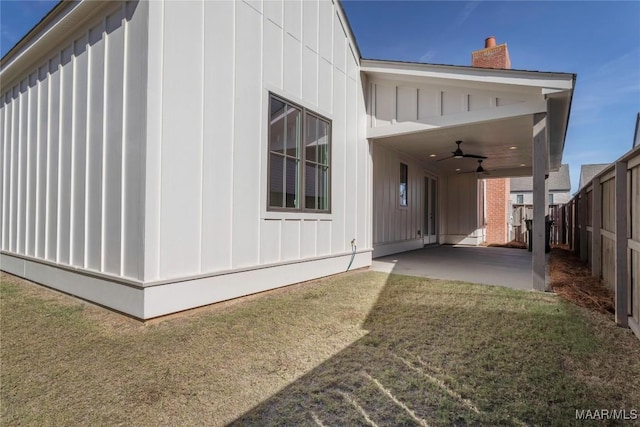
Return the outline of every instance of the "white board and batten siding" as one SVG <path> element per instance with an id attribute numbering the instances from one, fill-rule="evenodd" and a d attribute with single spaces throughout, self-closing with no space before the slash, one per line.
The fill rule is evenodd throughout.
<path id="1" fill-rule="evenodd" d="M 371 231 L 371 159 L 365 135 L 365 109 L 356 50 L 339 7 L 331 1 L 312 1 L 151 2 L 149 18 L 150 33 L 155 35 L 149 42 L 148 139 L 146 173 L 145 251 L 145 302 L 150 316 L 157 315 L 156 308 L 166 304 L 184 307 L 203 304 L 344 271 L 351 257 L 351 239 L 356 239 L 358 253 L 351 268 L 370 265 Z M 320 214 L 267 211 L 268 106 L 270 92 L 331 120 L 331 214 Z M 186 282 L 172 283 L 183 278 L 195 279 Z"/>
<path id="2" fill-rule="evenodd" d="M 374 257 L 422 247 L 422 239 L 418 232 L 424 230 L 424 175 L 430 173 L 424 165 L 411 159 L 394 150 L 392 140 L 384 145 L 373 140 L 374 168 L 374 213 Z M 438 126 L 451 124 L 451 118 L 466 114 L 470 111 L 487 109 L 524 102 L 528 99 L 525 95 L 520 99 L 512 99 L 513 95 L 504 94 L 504 98 L 499 98 L 502 94 L 495 92 L 488 92 L 473 88 L 415 85 L 408 82 L 402 84 L 382 79 L 374 79 L 369 83 L 370 99 L 369 111 L 371 116 L 369 127 L 392 127 L 398 123 L 409 122 L 431 124 Z M 438 176 L 438 243 L 477 245 L 483 241 L 484 227 L 478 206 L 478 181 L 475 175 Z M 399 167 L 401 162 L 409 165 L 409 196 L 414 202 L 405 207 L 398 207 Z M 425 147 L 429 144 L 428 132 L 425 136 Z"/>
<path id="3" fill-rule="evenodd" d="M 97 288 L 108 284 L 101 280 L 117 277 L 133 281 L 142 280 L 143 241 L 142 236 L 142 182 L 145 130 L 145 103 L 142 95 L 146 86 L 147 3 L 117 3 L 99 5 L 100 13 L 69 29 L 42 55 L 32 58 L 32 63 L 16 81 L 2 81 L 1 128 L 2 181 L 1 192 L 3 269 L 90 299 Z M 132 309 L 132 301 L 139 297 L 132 295 L 119 303 L 108 298 L 97 301 L 125 311 Z M 53 265 L 63 266 L 63 271 L 86 271 L 95 277 L 74 280 L 62 273 L 54 273 Z"/>
<path id="4" fill-rule="evenodd" d="M 373 256 L 376 257 L 416 249 L 423 247 L 424 219 L 424 183 L 425 171 L 421 164 L 397 151 L 379 143 L 372 142 L 374 168 L 373 173 Z M 407 164 L 408 179 L 407 206 L 400 206 L 400 163 Z"/>
<path id="5" fill-rule="evenodd" d="M 484 236 L 483 212 L 484 204 L 478 198 L 481 188 L 476 174 L 449 175 L 442 186 L 444 211 L 446 215 L 442 220 L 443 233 L 441 243 L 449 244 L 477 245 L 483 242 Z"/>
<path id="6" fill-rule="evenodd" d="M 147 318 L 343 271 L 350 262 L 353 238 L 359 248 L 352 269 L 371 264 L 371 155 L 365 136 L 366 117 L 357 50 L 340 7 L 330 0 L 312 1 L 231 1 L 79 3 L 96 18 L 62 15 L 50 28 L 62 21 L 76 25 L 64 40 L 43 37 L 39 43 L 46 56 L 14 82 L 3 82 L 1 110 L 2 158 L 2 231 L 3 269 L 143 318 Z M 266 209 L 269 92 L 330 119 L 332 127 L 331 156 L 331 213 L 276 213 Z M 88 279 L 70 279 L 72 272 L 88 274 Z M 115 292 L 114 282 L 129 285 Z"/>
<path id="7" fill-rule="evenodd" d="M 512 94 L 484 90 L 473 87 L 433 85 L 418 85 L 409 81 L 403 84 L 378 78 L 372 79 L 368 86 L 371 94 L 371 104 L 370 109 L 372 117 L 370 127 L 374 128 L 387 126 L 405 122 L 411 122 L 443 126 L 455 124 L 461 114 L 468 116 L 468 112 L 474 112 L 525 103 L 536 99 L 532 95 L 523 93 L 516 96 Z"/>

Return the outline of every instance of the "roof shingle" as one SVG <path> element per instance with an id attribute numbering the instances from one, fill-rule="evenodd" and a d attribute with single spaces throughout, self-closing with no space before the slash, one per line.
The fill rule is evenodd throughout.
<path id="1" fill-rule="evenodd" d="M 560 168 L 557 172 L 550 172 L 547 180 L 549 191 L 570 191 L 571 187 L 570 179 L 569 166 L 568 164 L 562 164 Z M 519 177 L 510 179 L 510 192 L 529 192 L 533 191 L 533 181 L 532 177 Z"/>

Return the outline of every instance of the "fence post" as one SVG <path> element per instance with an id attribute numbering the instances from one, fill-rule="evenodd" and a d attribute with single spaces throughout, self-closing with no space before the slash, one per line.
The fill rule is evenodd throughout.
<path id="1" fill-rule="evenodd" d="M 616 221 L 615 230 L 615 258 L 616 262 L 615 275 L 615 319 L 617 324 L 624 327 L 628 327 L 627 286 L 628 238 L 627 233 L 627 161 L 620 161 L 615 163 L 615 217 Z"/>
<path id="2" fill-rule="evenodd" d="M 560 218 L 562 218 L 562 227 L 560 230 L 560 243 L 564 245 L 568 244 L 567 243 L 567 206 L 565 203 L 560 210 Z"/>
<path id="3" fill-rule="evenodd" d="M 567 210 L 566 212 L 568 241 L 567 242 L 571 251 L 574 247 L 573 236 L 574 232 L 573 225 L 573 208 L 575 204 L 575 199 L 572 199 L 567 206 Z"/>
<path id="4" fill-rule="evenodd" d="M 596 177 L 592 181 L 592 252 L 591 256 L 592 262 L 592 276 L 600 278 L 602 269 L 601 258 L 601 238 L 602 216 L 602 187 L 600 182 L 600 178 Z"/>
<path id="5" fill-rule="evenodd" d="M 580 218 L 579 214 L 581 205 L 583 201 L 580 196 L 580 193 L 578 193 L 575 198 L 575 202 L 573 211 L 574 225 L 574 243 L 572 248 L 574 253 L 579 256 L 580 246 Z"/>
<path id="6" fill-rule="evenodd" d="M 587 213 L 588 207 L 586 185 L 580 193 L 579 218 L 580 216 L 580 242 L 579 253 L 581 261 L 586 262 L 588 259 L 588 242 L 587 219 Z"/>

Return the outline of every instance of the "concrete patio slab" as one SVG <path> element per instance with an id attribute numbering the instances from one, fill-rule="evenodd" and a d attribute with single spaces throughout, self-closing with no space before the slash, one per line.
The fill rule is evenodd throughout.
<path id="1" fill-rule="evenodd" d="M 515 289 L 528 290 L 532 289 L 532 253 L 522 249 L 458 246 L 444 245 L 428 247 L 418 250 L 391 255 L 374 259 L 371 268 L 375 271 L 448 280 L 453 280 L 510 287 Z"/>

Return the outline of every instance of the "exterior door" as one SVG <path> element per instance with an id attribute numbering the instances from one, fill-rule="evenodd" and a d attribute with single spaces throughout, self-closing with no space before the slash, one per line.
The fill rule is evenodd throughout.
<path id="1" fill-rule="evenodd" d="M 437 243 L 437 181 L 434 177 L 426 176 L 424 178 L 424 222 L 423 245 Z"/>

